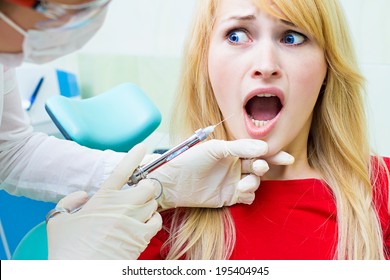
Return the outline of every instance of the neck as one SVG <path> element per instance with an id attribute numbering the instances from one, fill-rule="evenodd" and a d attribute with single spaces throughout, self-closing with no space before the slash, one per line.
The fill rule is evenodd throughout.
<path id="1" fill-rule="evenodd" d="M 262 180 L 291 180 L 300 179 L 313 178 L 320 179 L 322 178 L 320 173 L 312 167 L 309 164 L 306 156 L 297 157 L 297 155 L 292 154 L 295 158 L 295 162 L 291 165 L 285 166 L 275 165 L 271 165 L 269 170 L 262 178 Z"/>
<path id="2" fill-rule="evenodd" d="M 303 129 L 297 138 L 293 141 L 288 146 L 281 149 L 294 156 L 295 160 L 293 164 L 285 166 L 277 165 L 271 165 L 269 170 L 262 178 L 262 180 L 289 180 L 311 178 L 321 179 L 322 178 L 321 174 L 310 165 L 308 160 L 307 149 L 308 138 L 310 127 L 310 122 L 305 129 Z"/>

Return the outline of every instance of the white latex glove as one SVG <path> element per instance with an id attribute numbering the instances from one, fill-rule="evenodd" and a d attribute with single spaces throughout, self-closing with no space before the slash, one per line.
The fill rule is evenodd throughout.
<path id="1" fill-rule="evenodd" d="M 233 141 L 211 140 L 197 145 L 172 160 L 149 174 L 148 178 L 155 178 L 159 180 L 163 186 L 163 193 L 158 202 L 162 209 L 181 207 L 198 207 L 215 208 L 232 205 L 238 203 L 251 204 L 255 197 L 254 193 L 260 185 L 260 178 L 269 168 L 267 162 L 278 165 L 287 165 L 294 162 L 294 158 L 285 152 L 281 152 L 270 158 L 258 159 L 266 154 L 268 150 L 268 146 L 266 142 L 260 140 L 248 139 L 242 139 Z M 150 156 L 144 159 L 143 164 L 153 160 Z"/>
<path id="2" fill-rule="evenodd" d="M 120 259 L 124 260 L 137 259 L 139 255 L 146 247 L 153 236 L 161 229 L 162 223 L 161 217 L 156 211 L 158 206 L 155 198 L 160 192 L 160 186 L 153 180 L 143 180 L 134 188 L 121 190 L 145 154 L 145 146 L 137 145 L 122 159 L 111 175 L 96 193 L 88 200 L 87 194 L 81 191 L 69 195 L 60 201 L 56 206 L 72 210 L 87 202 L 79 211 L 72 214 L 66 213 L 61 213 L 54 216 L 47 223 L 49 259 Z"/>

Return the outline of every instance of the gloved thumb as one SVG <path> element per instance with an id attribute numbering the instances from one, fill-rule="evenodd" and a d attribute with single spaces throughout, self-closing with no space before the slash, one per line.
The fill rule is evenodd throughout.
<path id="1" fill-rule="evenodd" d="M 270 157 L 266 157 L 265 159 L 269 164 L 280 165 L 290 165 L 294 163 L 295 159 L 293 156 L 286 152 L 282 151 L 280 151 L 280 152 Z"/>
<path id="2" fill-rule="evenodd" d="M 144 157 L 146 153 L 146 149 L 145 144 L 141 143 L 133 147 L 124 157 L 118 164 L 114 169 L 112 173 L 102 185 L 100 189 L 105 189 L 118 190 L 122 188 L 127 182 L 129 178 L 133 173 L 136 168 L 137 168 Z"/>
<path id="3" fill-rule="evenodd" d="M 86 203 L 88 199 L 88 196 L 86 192 L 82 191 L 78 191 L 68 195 L 62 199 L 58 202 L 56 207 L 60 208 L 64 208 L 68 210 L 70 212 L 74 211 L 73 210 L 78 208 Z"/>
<path id="4" fill-rule="evenodd" d="M 264 157 L 263 159 L 252 159 L 242 160 L 242 172 L 245 173 L 252 173 L 258 176 L 263 176 L 269 169 L 269 164 L 278 165 L 289 165 L 293 164 L 295 160 L 293 156 L 283 151 L 281 151 L 276 154 L 272 156 L 268 157 Z"/>
<path id="5" fill-rule="evenodd" d="M 233 156 L 243 158 L 254 158 L 262 156 L 267 153 L 268 149 L 267 143 L 263 141 L 254 139 L 240 139 L 232 141 L 215 140 L 211 140 L 205 143 L 206 145 L 208 142 L 210 152 L 218 159 L 225 158 L 229 156 Z"/>

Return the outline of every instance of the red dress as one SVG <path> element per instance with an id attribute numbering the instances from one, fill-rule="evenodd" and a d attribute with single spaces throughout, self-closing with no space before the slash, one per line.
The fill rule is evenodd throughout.
<path id="1" fill-rule="evenodd" d="M 332 193 L 323 181 L 316 179 L 304 179 L 302 180 L 276 181 L 263 181 L 256 193 L 256 198 L 252 205 L 246 205 L 238 204 L 230 207 L 230 212 L 234 220 L 236 231 L 236 244 L 231 259 L 248 260 L 276 259 L 280 260 L 299 259 L 297 260 L 334 259 L 337 242 L 336 208 Z M 374 201 L 381 223 L 386 251 L 390 251 L 390 216 L 387 209 L 388 195 L 388 184 L 383 173 L 375 185 Z M 151 241 L 149 245 L 141 255 L 139 259 L 163 259 L 160 253 L 161 246 L 169 235 L 162 229 Z M 165 216 L 169 215 L 170 211 L 165 211 L 162 219 L 167 220 Z M 385 159 L 387 166 L 390 166 L 390 159 Z"/>

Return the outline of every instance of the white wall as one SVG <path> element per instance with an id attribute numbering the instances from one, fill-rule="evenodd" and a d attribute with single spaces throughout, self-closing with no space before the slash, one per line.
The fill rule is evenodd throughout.
<path id="1" fill-rule="evenodd" d="M 149 0 L 145 1 L 133 0 L 115 0 L 111 2 L 106 22 L 100 32 L 93 41 L 85 47 L 83 51 L 88 52 L 100 52 L 118 54 L 123 54 L 153 56 L 169 56 L 180 57 L 182 44 L 187 33 L 187 27 L 192 14 L 194 4 L 195 0 Z"/>
<path id="2" fill-rule="evenodd" d="M 390 156 L 390 109 L 389 111 L 390 100 L 390 19 L 387 14 L 390 10 L 390 1 L 386 0 L 341 0 L 345 10 L 350 26 L 361 69 L 367 80 L 367 111 L 369 122 L 369 129 L 372 146 L 379 154 Z"/>
<path id="3" fill-rule="evenodd" d="M 78 55 L 101 54 L 123 55 L 161 58 L 180 59 L 183 43 L 194 6 L 195 0 L 150 0 L 146 1 L 132 0 L 113 0 L 105 24 L 98 34 L 80 51 Z M 360 64 L 363 72 L 367 79 L 369 130 L 373 147 L 381 154 L 390 156 L 390 111 L 387 107 L 390 101 L 390 19 L 387 15 L 390 10 L 390 0 L 340 0 L 346 12 Z M 165 115 L 167 115 L 173 94 L 176 77 L 171 77 L 178 74 L 176 68 L 169 70 L 173 73 L 169 77 L 165 72 L 165 68 L 151 66 L 150 71 L 144 69 L 143 74 L 151 83 L 169 80 L 165 87 L 173 88 L 167 93 L 166 88 L 162 94 L 155 88 L 151 88 L 149 92 L 158 103 L 165 102 L 162 106 Z M 78 69 L 77 55 L 72 55 L 56 63 L 77 73 Z M 155 76 L 148 76 L 151 72 Z M 165 132 L 167 126 L 163 126 Z M 163 101 L 160 95 L 164 96 Z"/>

